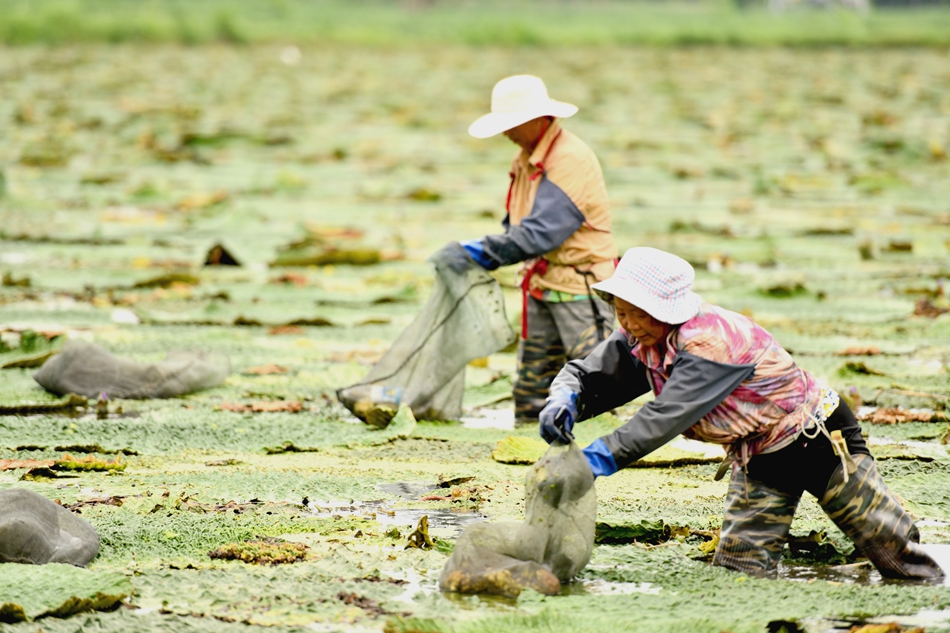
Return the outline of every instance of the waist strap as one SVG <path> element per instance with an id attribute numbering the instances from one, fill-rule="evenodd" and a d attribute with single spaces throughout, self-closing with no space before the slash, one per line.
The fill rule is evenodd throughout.
<path id="1" fill-rule="evenodd" d="M 531 294 L 530 283 L 532 278 L 535 274 L 544 275 L 547 271 L 549 263 L 545 258 L 538 258 L 532 263 L 526 264 L 525 271 L 521 284 L 523 299 L 522 326 L 521 338 L 526 340 L 528 333 L 528 315 L 529 297 Z"/>
<path id="2" fill-rule="evenodd" d="M 820 388 L 818 401 L 812 411 L 802 422 L 797 433 L 777 447 L 767 447 L 765 452 L 771 452 L 785 446 L 800 435 L 804 435 L 807 439 L 812 439 L 823 433 L 835 448 L 835 452 L 840 455 L 847 471 L 849 466 L 846 462 L 850 459 L 850 455 L 845 456 L 846 450 L 842 453 L 837 449 L 835 438 L 828 431 L 825 425 L 826 420 L 830 417 L 839 406 L 840 398 L 837 392 L 829 386 L 819 383 Z M 733 443 L 727 452 L 727 459 L 734 469 L 745 468 L 749 461 L 755 455 L 749 451 L 749 441 L 744 439 Z M 725 473 L 726 467 L 724 462 L 717 475 L 720 479 Z M 805 380 L 807 389 L 808 379 L 806 374 Z"/>

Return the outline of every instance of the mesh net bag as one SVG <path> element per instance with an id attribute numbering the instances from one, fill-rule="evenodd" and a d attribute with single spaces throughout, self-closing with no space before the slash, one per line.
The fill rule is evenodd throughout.
<path id="1" fill-rule="evenodd" d="M 590 558 L 594 542 L 596 519 L 596 494 L 591 469 L 580 448 L 573 442 L 569 445 L 552 445 L 545 454 L 529 471 L 526 477 L 525 522 L 482 523 L 469 526 L 461 535 L 440 576 L 439 585 L 442 591 L 464 593 L 482 593 L 516 597 L 527 587 L 548 595 L 556 594 L 560 589 L 560 583 L 570 579 L 585 567 Z"/>
<path id="2" fill-rule="evenodd" d="M 47 390 L 58 395 L 73 393 L 91 398 L 99 397 L 104 391 L 111 398 L 127 398 L 140 399 L 172 397 L 219 385 L 226 379 L 230 372 L 230 363 L 225 355 L 198 351 L 172 351 L 163 360 L 153 364 L 144 364 L 116 357 L 97 345 L 78 341 L 68 341 L 61 352 L 49 360 L 34 375 L 34 379 Z"/>
<path id="3" fill-rule="evenodd" d="M 92 526 L 66 509 L 36 493 L 21 489 L 0 490 L 0 562 L 32 564 L 63 563 L 84 567 L 97 555 L 99 547 L 99 536 Z"/>
<path id="4" fill-rule="evenodd" d="M 359 418 L 375 426 L 386 426 L 401 403 L 409 404 L 416 419 L 435 420 L 457 419 L 461 416 L 465 365 L 472 360 L 492 354 L 512 343 L 516 336 L 506 318 L 501 287 L 483 268 L 472 260 L 460 244 L 454 241 L 428 259 L 435 266 L 436 278 L 432 293 L 420 313 L 400 335 L 386 353 L 361 382 L 337 391 L 338 399 Z"/>

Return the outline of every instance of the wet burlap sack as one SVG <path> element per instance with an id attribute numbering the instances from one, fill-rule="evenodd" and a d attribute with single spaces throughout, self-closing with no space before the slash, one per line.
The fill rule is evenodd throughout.
<path id="1" fill-rule="evenodd" d="M 118 358 L 97 345 L 78 341 L 68 341 L 61 352 L 50 359 L 34 375 L 34 379 L 47 390 L 58 395 L 73 393 L 95 399 L 105 392 L 109 398 L 125 398 L 140 399 L 172 397 L 219 385 L 224 382 L 230 372 L 230 363 L 225 355 L 198 351 L 172 351 L 163 360 L 153 364 L 146 364 Z"/>
<path id="2" fill-rule="evenodd" d="M 496 352 L 514 342 L 516 336 L 506 318 L 501 287 L 482 267 L 473 261 L 459 243 L 453 242 L 427 259 L 435 267 L 436 277 L 432 293 L 420 313 L 397 338 L 387 352 L 361 382 L 337 391 L 338 399 L 359 418 L 375 426 L 386 427 L 401 403 L 410 405 L 416 420 L 452 420 L 461 417 L 466 363 Z"/>
<path id="3" fill-rule="evenodd" d="M 524 588 L 550 595 L 558 593 L 561 582 L 570 579 L 584 568 L 590 559 L 594 541 L 596 520 L 596 494 L 591 469 L 580 448 L 573 442 L 569 445 L 552 445 L 545 454 L 529 471 L 526 477 L 525 521 L 521 523 L 482 523 L 470 525 L 461 535 L 439 578 L 440 590 L 449 592 L 493 594 L 516 598 Z"/>
<path id="4" fill-rule="evenodd" d="M 36 493 L 21 489 L 0 490 L 0 563 L 44 564 L 49 563 L 64 563 L 84 567 L 97 555 L 99 548 L 99 536 L 91 525 L 64 508 Z"/>

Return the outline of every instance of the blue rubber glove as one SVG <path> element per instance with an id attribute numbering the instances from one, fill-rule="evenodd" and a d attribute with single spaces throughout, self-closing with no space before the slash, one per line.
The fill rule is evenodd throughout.
<path id="1" fill-rule="evenodd" d="M 618 469 L 614 458 L 610 450 L 603 439 L 598 439 L 590 445 L 582 450 L 589 463 L 595 478 L 599 476 L 608 476 L 614 474 Z"/>
<path id="2" fill-rule="evenodd" d="M 547 398 L 547 403 L 539 416 L 539 429 L 541 437 L 550 444 L 556 440 L 568 445 L 573 438 L 571 432 L 578 415 L 578 394 L 568 390 L 562 389 Z"/>
<path id="3" fill-rule="evenodd" d="M 475 239 L 461 242 L 460 243 L 476 263 L 488 270 L 495 270 L 499 265 L 485 253 L 481 239 Z"/>

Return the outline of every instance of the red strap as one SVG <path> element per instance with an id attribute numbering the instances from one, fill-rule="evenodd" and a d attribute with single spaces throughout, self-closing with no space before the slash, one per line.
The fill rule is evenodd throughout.
<path id="1" fill-rule="evenodd" d="M 510 214 L 510 206 L 515 178 L 515 174 L 513 170 L 509 174 L 510 178 L 510 182 L 505 205 L 506 212 Z"/>
<path id="2" fill-rule="evenodd" d="M 527 338 L 528 330 L 528 313 L 529 297 L 532 293 L 530 286 L 531 279 L 535 274 L 544 275 L 548 268 L 548 261 L 543 258 L 538 258 L 534 263 L 527 267 L 521 285 L 523 297 L 522 330 L 521 335 L 523 340 Z M 562 129 L 557 134 L 551 142 L 542 159 L 536 166 L 537 171 L 528 178 L 534 180 L 544 174 L 544 164 L 554 145 L 561 135 Z M 506 204 L 506 210 L 510 213 L 510 205 L 515 178 L 515 172 L 510 172 L 511 179 Z M 546 133 L 554 118 L 549 118 L 538 138 L 538 144 Z"/>
<path id="3" fill-rule="evenodd" d="M 521 286 L 523 297 L 522 330 L 521 334 L 522 339 L 526 339 L 528 332 L 528 313 L 529 297 L 531 294 L 530 281 L 534 274 L 544 275 L 547 271 L 549 262 L 543 258 L 539 258 L 529 267 L 528 267 L 522 280 Z"/>
<path id="4" fill-rule="evenodd" d="M 559 139 L 563 130 L 559 130 L 557 134 L 551 142 L 542 159 L 537 163 L 536 167 L 537 171 L 529 177 L 529 180 L 535 180 L 545 173 L 544 163 L 551 152 L 558 139 Z M 547 128 L 545 128 L 546 133 Z"/>

